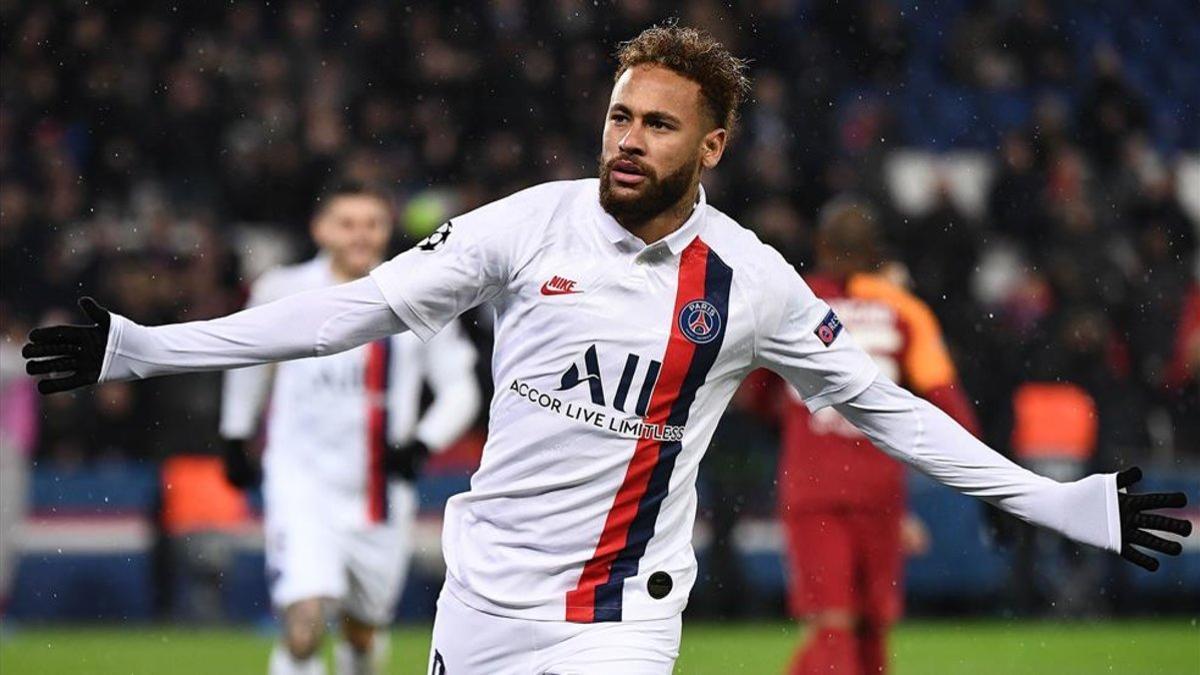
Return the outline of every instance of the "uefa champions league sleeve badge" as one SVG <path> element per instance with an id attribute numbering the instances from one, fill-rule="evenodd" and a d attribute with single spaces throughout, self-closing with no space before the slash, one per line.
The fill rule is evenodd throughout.
<path id="1" fill-rule="evenodd" d="M 444 244 L 452 232 L 453 226 L 452 221 L 447 221 L 428 236 L 416 244 L 416 249 L 426 252 L 431 252 L 436 250 Z"/>

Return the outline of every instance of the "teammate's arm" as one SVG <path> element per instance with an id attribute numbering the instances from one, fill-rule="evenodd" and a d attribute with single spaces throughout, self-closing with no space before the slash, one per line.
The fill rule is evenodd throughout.
<path id="1" fill-rule="evenodd" d="M 250 441 L 256 434 L 270 391 L 274 373 L 274 365 L 258 365 L 227 371 L 223 379 L 219 432 L 225 443 L 223 460 L 226 479 L 234 487 L 245 488 L 261 483 L 261 463 L 251 456 Z M 252 285 L 246 307 L 258 306 L 278 297 L 274 274 L 269 272 Z"/>
<path id="2" fill-rule="evenodd" d="M 439 452 L 459 438 L 470 426 L 479 410 L 481 396 L 474 370 L 477 358 L 475 349 L 458 323 L 450 323 L 426 347 L 425 376 L 435 397 L 418 424 L 415 435 L 434 452 Z"/>
<path id="3" fill-rule="evenodd" d="M 259 423 L 269 395 L 274 374 L 273 365 L 259 365 L 231 370 L 225 373 L 223 381 L 219 432 L 222 438 L 234 440 L 250 440 L 257 432 Z"/>
<path id="4" fill-rule="evenodd" d="M 246 488 L 254 486 L 261 482 L 261 466 L 258 460 L 251 456 L 250 440 L 255 436 L 273 379 L 273 365 L 259 365 L 229 371 L 225 374 L 222 388 L 220 434 L 224 442 L 223 459 L 225 476 L 230 485 L 239 488 Z"/>
<path id="5" fill-rule="evenodd" d="M 422 346 L 420 354 L 424 378 L 428 383 L 433 394 L 433 400 L 417 424 L 411 439 L 391 437 L 392 448 L 388 460 L 390 473 L 409 480 L 415 480 L 429 454 L 443 451 L 466 431 L 478 412 L 481 397 L 475 375 L 476 351 L 457 322 L 451 322 L 427 344 Z M 394 386 L 389 392 L 389 406 L 396 418 L 409 401 L 401 400 L 411 393 Z M 403 367 L 396 358 L 393 362 L 394 367 Z"/>

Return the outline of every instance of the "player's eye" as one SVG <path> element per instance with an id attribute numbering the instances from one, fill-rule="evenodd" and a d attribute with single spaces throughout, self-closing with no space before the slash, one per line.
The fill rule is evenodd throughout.
<path id="1" fill-rule="evenodd" d="M 621 112 L 615 112 L 610 115 L 610 119 L 615 123 L 626 123 L 629 119 L 627 115 Z"/>

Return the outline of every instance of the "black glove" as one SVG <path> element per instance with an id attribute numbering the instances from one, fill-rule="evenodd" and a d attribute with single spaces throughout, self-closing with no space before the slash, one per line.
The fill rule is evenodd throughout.
<path id="1" fill-rule="evenodd" d="M 262 472 L 259 463 L 250 457 L 248 443 L 242 439 L 230 439 L 225 442 L 224 453 L 223 457 L 225 478 L 231 486 L 240 489 L 246 489 L 258 486 L 262 479 Z"/>
<path id="2" fill-rule="evenodd" d="M 1119 491 L 1139 481 L 1143 477 L 1140 468 L 1134 467 L 1117 474 L 1118 501 L 1122 534 L 1122 547 L 1120 555 L 1127 560 L 1151 572 L 1156 571 L 1159 566 L 1158 560 L 1134 548 L 1135 545 L 1173 556 L 1180 555 L 1182 548 L 1180 543 L 1162 538 L 1147 531 L 1154 530 L 1172 533 L 1186 537 L 1192 532 L 1191 522 L 1157 514 L 1143 513 L 1143 511 L 1167 508 L 1181 508 L 1187 504 L 1185 493 L 1166 493 L 1129 494 Z"/>
<path id="3" fill-rule="evenodd" d="M 401 478 L 408 481 L 415 481 L 430 453 L 430 449 L 422 442 L 415 439 L 403 445 L 390 447 L 385 458 L 385 471 L 388 476 Z"/>
<path id="4" fill-rule="evenodd" d="M 78 300 L 79 307 L 94 324 L 90 325 L 62 325 L 34 329 L 29 335 L 29 342 L 22 348 L 22 356 L 27 359 L 26 370 L 29 375 L 44 375 L 63 372 L 63 377 L 41 379 L 38 383 L 38 390 L 43 394 L 56 393 L 94 384 L 98 381 L 105 354 L 110 324 L 110 313 L 88 296 Z"/>

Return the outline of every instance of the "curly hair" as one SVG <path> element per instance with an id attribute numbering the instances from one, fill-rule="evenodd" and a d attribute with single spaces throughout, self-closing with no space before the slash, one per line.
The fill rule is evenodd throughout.
<path id="1" fill-rule="evenodd" d="M 663 66 L 699 84 L 709 112 L 716 125 L 732 133 L 738 119 L 738 109 L 750 90 L 750 81 L 746 73 L 747 61 L 734 56 L 708 33 L 694 28 L 682 27 L 673 22 L 647 29 L 636 37 L 620 44 L 616 56 L 619 65 L 613 80 L 619 79 L 628 69 L 645 64 L 655 64 Z"/>

